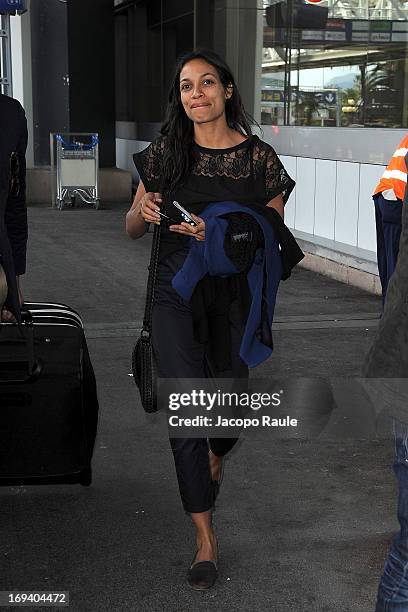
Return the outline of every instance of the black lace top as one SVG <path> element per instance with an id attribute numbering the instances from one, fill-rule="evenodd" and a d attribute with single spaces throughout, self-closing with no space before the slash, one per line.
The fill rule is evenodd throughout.
<path id="1" fill-rule="evenodd" d="M 194 144 L 192 152 L 193 157 L 190 175 L 182 186 L 172 195 L 172 199 L 176 199 L 189 211 L 199 215 L 208 203 L 229 200 L 249 205 L 255 203 L 265 205 L 281 192 L 285 203 L 294 187 L 295 183 L 287 173 L 273 148 L 255 135 L 237 145 L 224 149 L 210 149 Z M 162 192 L 161 176 L 162 153 L 165 146 L 165 137 L 159 137 L 143 151 L 134 156 L 136 167 L 146 191 Z M 160 259 L 177 250 L 187 247 L 189 238 L 171 232 L 163 226 L 161 236 Z M 163 213 L 167 205 L 165 201 Z"/>

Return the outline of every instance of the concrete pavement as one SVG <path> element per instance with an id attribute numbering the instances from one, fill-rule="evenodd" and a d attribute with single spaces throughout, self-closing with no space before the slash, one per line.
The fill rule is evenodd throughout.
<path id="1" fill-rule="evenodd" d="M 101 211 L 82 209 L 58 211 L 38 205 L 29 209 L 30 235 L 28 272 L 23 286 L 27 301 L 53 301 L 67 303 L 82 313 L 98 383 L 101 411 L 94 461 L 94 483 L 88 490 L 79 486 L 1 487 L 0 590 L 27 590 L 70 591 L 71 609 L 77 612 L 141 610 L 147 612 L 213 610 L 221 611 L 326 612 L 373 612 L 378 579 L 395 525 L 396 490 L 392 473 L 392 443 L 388 440 L 351 439 L 302 441 L 242 439 L 226 461 L 225 476 L 214 519 L 220 543 L 220 574 L 216 588 L 204 593 L 191 592 L 184 578 L 194 553 L 193 529 L 182 509 L 165 425 L 159 415 L 147 415 L 142 411 L 130 373 L 130 353 L 142 318 L 150 235 L 132 243 L 124 233 L 125 207 L 107 206 Z M 254 376 L 358 376 L 362 359 L 373 338 L 380 308 L 380 298 L 300 268 L 279 289 L 274 331 L 275 354 L 254 372 Z"/>

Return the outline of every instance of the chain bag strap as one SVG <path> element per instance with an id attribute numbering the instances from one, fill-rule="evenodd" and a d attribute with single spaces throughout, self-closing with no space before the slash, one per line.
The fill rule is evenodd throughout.
<path id="1" fill-rule="evenodd" d="M 160 233 L 161 229 L 160 225 L 155 225 L 153 235 L 147 287 L 143 325 L 139 339 L 137 341 L 132 354 L 132 369 L 135 382 L 139 390 L 142 406 L 147 413 L 152 413 L 157 411 L 157 394 L 156 383 L 157 375 L 156 366 L 152 342 L 152 314 L 154 299 L 154 294 L 157 272 L 160 241 Z"/>
<path id="2" fill-rule="evenodd" d="M 160 242 L 160 235 L 161 225 L 155 225 L 152 241 L 150 263 L 148 268 L 149 272 L 147 285 L 145 309 L 143 323 L 143 331 L 146 332 L 151 333 L 152 325 L 152 313 L 154 298 L 154 294 L 157 272 L 158 261 Z"/>

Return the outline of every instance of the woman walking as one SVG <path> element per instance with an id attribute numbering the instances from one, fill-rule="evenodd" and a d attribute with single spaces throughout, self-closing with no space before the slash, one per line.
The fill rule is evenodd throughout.
<path id="1" fill-rule="evenodd" d="M 201 215 L 209 203 L 231 201 L 250 206 L 255 203 L 273 208 L 283 217 L 284 204 L 295 184 L 287 174 L 272 147 L 252 134 L 248 116 L 244 109 L 231 71 L 222 59 L 212 51 L 193 51 L 183 56 L 178 62 L 170 91 L 167 111 L 160 137 L 134 158 L 141 180 L 132 206 L 127 215 L 126 228 L 130 237 L 139 238 L 145 233 L 149 223 L 161 224 L 161 236 L 152 325 L 153 343 L 159 376 L 169 378 L 203 378 L 209 375 L 208 363 L 213 376 L 228 378 L 244 378 L 248 376 L 248 367 L 239 355 L 244 325 L 241 312 L 248 297 L 248 288 L 240 274 L 226 278 L 205 276 L 198 284 L 190 301 L 183 299 L 172 286 L 172 280 L 186 259 L 192 239 L 206 241 L 206 224 Z M 217 576 L 217 541 L 211 520 L 214 501 L 219 489 L 223 458 L 236 442 L 236 438 L 170 439 L 183 507 L 190 514 L 196 530 L 196 553 L 188 573 L 189 584 L 198 591 L 213 586 Z M 172 218 L 172 200 L 178 200 L 191 214 L 197 226 L 181 223 L 165 224 L 159 212 Z"/>

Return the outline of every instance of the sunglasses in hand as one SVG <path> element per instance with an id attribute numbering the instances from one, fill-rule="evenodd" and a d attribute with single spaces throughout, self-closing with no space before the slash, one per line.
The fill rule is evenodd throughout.
<path id="1" fill-rule="evenodd" d="M 166 214 L 160 211 L 161 210 L 157 211 L 160 216 L 170 224 L 174 223 L 178 225 L 185 222 L 192 226 L 197 226 L 197 222 L 191 217 L 190 213 L 183 208 L 177 201 L 173 201 L 172 205 L 174 212 L 176 216 Z"/>

